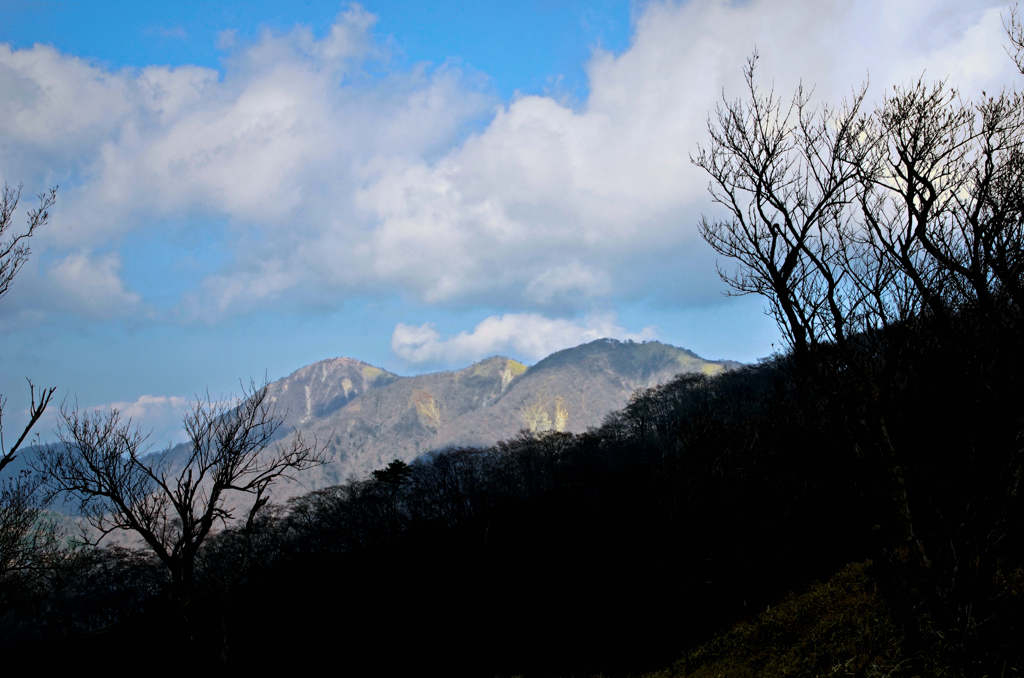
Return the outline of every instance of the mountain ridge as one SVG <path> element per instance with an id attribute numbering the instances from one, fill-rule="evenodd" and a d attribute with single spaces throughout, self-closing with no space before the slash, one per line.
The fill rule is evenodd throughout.
<path id="1" fill-rule="evenodd" d="M 488 356 L 465 367 L 405 377 L 352 357 L 333 357 L 307 364 L 268 384 L 268 403 L 276 409 L 283 422 L 270 448 L 289 444 L 296 435 L 325 448 L 327 463 L 272 487 L 272 499 L 277 502 L 352 479 L 362 479 L 396 459 L 409 463 L 427 453 L 453 447 L 484 447 L 524 432 L 560 431 L 578 433 L 600 425 L 608 414 L 625 406 L 635 391 L 665 383 L 681 373 L 715 374 L 741 366 L 733 361 L 708 361 L 689 350 L 655 341 L 638 342 L 600 339 L 555 352 L 530 366 L 503 355 Z M 152 454 L 171 467 L 183 465 L 191 450 L 186 442 Z"/>
<path id="2" fill-rule="evenodd" d="M 531 366 L 501 355 L 491 356 L 461 368 L 403 377 L 352 358 L 336 358 L 310 364 L 269 385 L 275 404 L 301 404 L 285 416 L 285 444 L 296 432 L 327 447 L 328 464 L 277 490 L 275 498 L 279 500 L 353 478 L 365 477 L 396 459 L 409 463 L 422 454 L 448 447 L 489 445 L 524 431 L 538 433 L 550 430 L 579 433 L 600 424 L 608 413 L 624 407 L 635 390 L 663 384 L 682 372 L 714 374 L 740 366 L 734 361 L 708 361 L 689 350 L 654 341 L 640 342 L 600 339 L 553 353 Z M 354 368 L 378 370 L 367 383 L 339 389 L 338 380 L 348 378 Z"/>

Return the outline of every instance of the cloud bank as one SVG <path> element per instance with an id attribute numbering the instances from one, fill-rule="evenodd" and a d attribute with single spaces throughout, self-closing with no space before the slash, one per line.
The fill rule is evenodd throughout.
<path id="1" fill-rule="evenodd" d="M 637 340 L 653 339 L 656 331 L 649 327 L 633 333 L 618 325 L 611 315 L 592 315 L 580 322 L 546 317 L 536 314 L 505 314 L 486 318 L 469 331 L 444 339 L 430 323 L 417 326 L 399 323 L 394 330 L 391 342 L 392 349 L 396 355 L 412 364 L 433 364 L 460 365 L 498 354 L 510 355 L 533 362 L 559 350 L 604 337 Z"/>
<path id="2" fill-rule="evenodd" d="M 78 307 L 99 316 L 136 312 L 147 292 L 122 279 L 117 254 L 108 253 L 123 237 L 197 219 L 223 230 L 231 255 L 196 281 L 180 301 L 181 318 L 216 322 L 227 315 L 296 304 L 337 305 L 350 295 L 398 295 L 438 307 L 468 308 L 483 304 L 510 312 L 505 317 L 578 317 L 590 310 L 645 298 L 676 304 L 703 304 L 721 294 L 710 252 L 695 234 L 698 215 L 707 210 L 706 179 L 688 161 L 722 92 L 738 96 L 743 61 L 756 46 L 762 57 L 761 82 L 785 96 L 800 78 L 814 85 L 816 98 L 835 102 L 870 75 L 872 97 L 917 77 L 948 78 L 968 96 L 1019 81 L 1003 48 L 1002 3 L 916 0 L 724 2 L 645 3 L 636 18 L 630 48 L 618 55 L 596 50 L 587 67 L 590 94 L 576 106 L 547 96 L 526 95 L 499 105 L 482 77 L 446 64 L 393 69 L 386 46 L 372 34 L 375 17 L 353 5 L 321 36 L 302 26 L 243 45 L 228 31 L 218 41 L 227 52 L 222 71 L 198 67 L 114 69 L 41 45 L 19 51 L 0 44 L 0 144 L 5 148 L 0 177 L 44 186 L 60 179 L 67 187 L 41 244 L 53 252 L 50 293 L 64 298 L 58 309 L 74 304 L 78 281 L 93 287 L 105 302 Z M 470 341 L 436 339 L 395 348 L 412 357 Z"/>
<path id="3" fill-rule="evenodd" d="M 83 408 L 84 413 L 106 414 L 112 409 L 118 411 L 123 422 L 129 422 L 146 436 L 146 452 L 153 452 L 165 449 L 186 439 L 183 423 L 183 416 L 193 409 L 195 401 L 181 396 L 144 394 L 133 400 L 111 402 Z M 58 429 L 61 421 L 59 407 L 50 407 L 45 412 L 34 430 L 44 441 L 53 437 Z M 27 419 L 28 411 L 22 413 Z"/>

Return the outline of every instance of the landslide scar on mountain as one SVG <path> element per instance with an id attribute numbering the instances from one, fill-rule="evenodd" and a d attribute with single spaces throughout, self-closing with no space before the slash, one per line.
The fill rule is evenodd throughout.
<path id="1" fill-rule="evenodd" d="M 524 427 L 531 432 L 536 433 L 551 431 L 563 432 L 567 430 L 569 414 L 565 404 L 565 399 L 561 396 L 556 396 L 553 403 L 552 414 L 548 413 L 549 400 L 545 397 L 539 396 L 529 402 L 524 404 L 520 413 Z"/>
<path id="2" fill-rule="evenodd" d="M 440 427 L 441 421 L 441 417 L 439 407 L 437 402 L 433 395 L 426 391 L 422 390 L 414 390 L 412 397 L 412 402 L 416 409 L 420 423 L 429 428 L 436 430 Z"/>
<path id="3" fill-rule="evenodd" d="M 514 360 L 509 359 L 506 363 L 504 368 L 501 373 L 501 391 L 504 392 L 515 378 L 523 374 L 528 369 L 525 365 Z"/>

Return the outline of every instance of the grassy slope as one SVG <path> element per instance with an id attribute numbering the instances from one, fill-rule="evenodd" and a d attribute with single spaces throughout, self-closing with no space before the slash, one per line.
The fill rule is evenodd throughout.
<path id="1" fill-rule="evenodd" d="M 802 594 L 792 595 L 747 622 L 743 622 L 692 651 L 670 668 L 650 675 L 645 678 L 762 678 L 802 676 L 882 676 L 899 674 L 902 633 L 879 592 L 868 562 L 848 565 L 826 582 L 816 584 Z"/>

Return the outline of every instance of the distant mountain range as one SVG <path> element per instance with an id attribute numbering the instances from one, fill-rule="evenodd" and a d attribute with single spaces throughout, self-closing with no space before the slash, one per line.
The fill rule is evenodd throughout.
<path id="1" fill-rule="evenodd" d="M 637 342 L 602 339 L 551 354 L 531 367 L 506 357 L 494 356 L 458 370 L 403 377 L 352 358 L 332 358 L 308 365 L 269 385 L 269 397 L 284 420 L 277 443 L 287 445 L 296 433 L 326 446 L 328 463 L 275 486 L 272 497 L 277 501 L 356 478 L 363 478 L 397 458 L 408 463 L 425 453 L 454 446 L 487 446 L 513 437 L 523 430 L 582 432 L 601 423 L 608 414 L 625 406 L 635 390 L 663 384 L 681 373 L 714 374 L 740 366 L 739 362 L 706 360 L 687 350 L 658 342 Z M 182 443 L 162 453 L 172 465 L 187 458 L 189 447 Z M 30 447 L 14 465 L 21 469 L 38 450 Z M 58 511 L 75 513 L 72 500 L 57 503 Z"/>
<path id="2" fill-rule="evenodd" d="M 680 373 L 713 374 L 739 366 L 737 362 L 705 360 L 690 351 L 658 342 L 634 342 L 603 339 L 554 353 L 531 367 L 506 357 L 492 357 L 458 370 L 403 377 L 351 358 L 330 359 L 311 364 L 270 385 L 270 396 L 285 419 L 286 438 L 299 430 L 307 441 L 314 438 L 327 446 L 328 464 L 303 474 L 299 483 L 277 489 L 277 500 L 355 478 L 360 478 L 396 459 L 408 462 L 427 452 L 453 446 L 484 446 L 512 437 L 523 430 L 538 432 L 550 430 L 580 432 L 600 424 L 609 413 L 625 406 L 634 390 L 667 382 Z"/>

